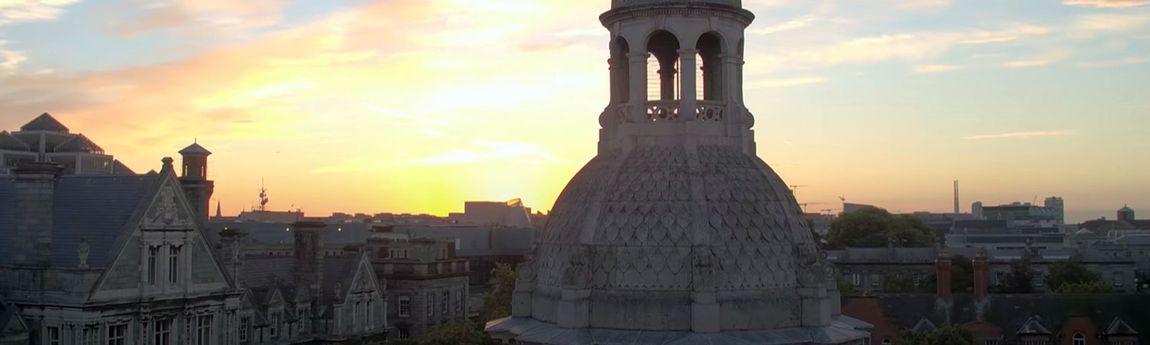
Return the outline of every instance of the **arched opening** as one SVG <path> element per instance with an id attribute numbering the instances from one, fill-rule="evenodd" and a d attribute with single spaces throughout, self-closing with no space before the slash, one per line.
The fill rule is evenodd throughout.
<path id="1" fill-rule="evenodd" d="M 1072 345 L 1086 345 L 1086 339 L 1083 333 L 1076 333 L 1073 337 Z"/>
<path id="2" fill-rule="evenodd" d="M 717 34 L 713 33 L 706 33 L 701 36 L 697 43 L 698 56 L 701 63 L 699 70 L 698 82 L 701 86 L 698 93 L 699 97 L 696 99 L 715 101 L 723 99 L 723 71 L 721 57 L 723 53 L 721 40 Z"/>
<path id="3" fill-rule="evenodd" d="M 670 101 L 678 99 L 678 65 L 680 44 L 677 38 L 668 31 L 658 31 L 651 36 L 647 44 L 648 59 L 647 63 L 648 77 L 648 100 L 656 100 Z"/>
<path id="4" fill-rule="evenodd" d="M 611 89 L 611 98 L 612 104 L 622 104 L 630 101 L 630 88 L 629 84 L 630 72 L 629 56 L 630 48 L 626 39 L 622 37 L 618 37 L 611 45 L 610 71 Z"/>

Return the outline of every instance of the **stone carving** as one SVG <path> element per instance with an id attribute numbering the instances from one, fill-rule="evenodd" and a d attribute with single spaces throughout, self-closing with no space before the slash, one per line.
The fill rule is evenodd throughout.
<path id="1" fill-rule="evenodd" d="M 679 119 L 679 101 L 652 101 L 647 104 L 646 114 L 648 121 L 654 122 L 675 121 Z"/>
<path id="2" fill-rule="evenodd" d="M 179 206 L 179 199 L 175 187 L 169 184 L 165 184 L 159 190 L 156 198 L 150 210 L 145 214 L 144 227 L 160 228 L 173 227 L 184 227 L 193 226 L 188 213 L 184 209 Z"/>

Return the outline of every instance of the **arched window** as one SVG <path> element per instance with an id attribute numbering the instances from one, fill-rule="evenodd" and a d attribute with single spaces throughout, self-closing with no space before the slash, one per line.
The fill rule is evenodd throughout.
<path id="1" fill-rule="evenodd" d="M 723 96 L 723 72 L 721 59 L 722 53 L 722 42 L 718 35 L 714 33 L 706 33 L 701 36 L 696 45 L 700 62 L 699 77 L 697 78 L 699 86 L 697 93 L 697 99 L 704 100 L 721 100 Z"/>
<path id="2" fill-rule="evenodd" d="M 1085 336 L 1081 333 L 1077 333 L 1073 336 L 1072 343 L 1074 345 L 1086 345 L 1086 340 Z"/>
<path id="3" fill-rule="evenodd" d="M 613 104 L 622 104 L 630 101 L 630 86 L 629 82 L 630 76 L 630 64 L 629 58 L 630 48 L 626 39 L 622 37 L 618 37 L 611 45 L 611 60 L 610 64 L 611 82 L 611 99 Z"/>
<path id="4" fill-rule="evenodd" d="M 680 43 L 674 35 L 666 31 L 658 31 L 651 36 L 647 43 L 648 59 L 648 99 L 668 101 L 678 99 L 678 68 Z"/>

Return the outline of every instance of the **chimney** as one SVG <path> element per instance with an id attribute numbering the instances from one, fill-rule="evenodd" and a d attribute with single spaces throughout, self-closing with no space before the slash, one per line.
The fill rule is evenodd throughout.
<path id="1" fill-rule="evenodd" d="M 944 252 L 940 252 L 940 253 L 936 260 L 937 298 L 945 300 L 951 299 L 952 289 L 951 281 L 952 261 L 951 257 Z"/>
<path id="2" fill-rule="evenodd" d="M 988 290 L 989 279 L 988 272 L 988 259 L 984 250 L 980 249 L 972 261 L 974 274 L 973 281 L 976 303 L 980 303 L 988 298 L 989 295 Z"/>
<path id="3" fill-rule="evenodd" d="M 15 205 L 15 235 L 17 251 L 14 256 L 16 262 L 21 264 L 44 267 L 50 266 L 52 254 L 54 191 L 57 180 L 63 171 L 63 167 L 58 164 L 50 162 L 21 162 L 11 171 L 15 179 L 14 191 Z"/>
<path id="4" fill-rule="evenodd" d="M 221 262 L 227 272 L 238 284 L 239 270 L 242 265 L 242 239 L 247 235 L 240 230 L 225 228 L 219 232 L 220 238 L 219 251 Z"/>
<path id="5" fill-rule="evenodd" d="M 955 179 L 954 184 L 954 213 L 957 217 L 957 215 L 961 214 L 960 203 L 960 198 L 959 181 Z"/>
<path id="6" fill-rule="evenodd" d="M 301 221 L 293 224 L 290 230 L 294 232 L 294 256 L 293 269 L 295 282 L 297 289 L 307 288 L 312 292 L 312 296 L 319 296 L 323 277 L 322 273 L 324 254 L 323 232 L 326 228 L 326 224 L 321 222 L 305 222 Z"/>

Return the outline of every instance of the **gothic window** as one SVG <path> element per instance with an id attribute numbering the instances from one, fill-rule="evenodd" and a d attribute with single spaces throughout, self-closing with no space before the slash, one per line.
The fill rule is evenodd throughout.
<path id="1" fill-rule="evenodd" d="M 435 296 L 433 292 L 428 292 L 424 295 L 426 314 L 429 318 L 434 316 L 435 306 Z"/>
<path id="2" fill-rule="evenodd" d="M 1072 343 L 1074 345 L 1086 345 L 1086 341 L 1085 336 L 1081 333 L 1077 333 L 1073 336 Z"/>
<path id="3" fill-rule="evenodd" d="M 169 251 L 168 273 L 169 279 L 169 283 L 174 284 L 179 284 L 179 260 L 182 247 L 180 246 L 170 246 Z"/>
<path id="4" fill-rule="evenodd" d="M 212 329 L 213 315 L 204 315 L 198 317 L 197 345 L 212 345 Z"/>
<path id="5" fill-rule="evenodd" d="M 147 281 L 149 285 L 155 285 L 156 283 L 160 246 L 149 246 L 148 250 L 147 275 Z"/>
<path id="6" fill-rule="evenodd" d="M 241 317 L 239 321 L 239 327 L 238 338 L 241 343 L 247 343 L 248 339 L 248 335 L 250 324 L 250 318 L 246 317 Z"/>
<path id="7" fill-rule="evenodd" d="M 365 319 L 367 323 L 367 329 L 374 329 L 374 315 L 375 313 L 373 309 L 373 301 L 369 299 L 366 304 Z"/>
<path id="8" fill-rule="evenodd" d="M 450 310 L 450 301 L 451 297 L 449 291 L 443 291 L 441 297 L 441 314 L 445 316 L 449 314 Z"/>
<path id="9" fill-rule="evenodd" d="M 411 311 L 411 300 L 410 296 L 400 296 L 398 299 L 398 316 L 403 318 L 410 317 Z"/>
<path id="10" fill-rule="evenodd" d="M 281 312 L 272 312 L 270 318 L 269 334 L 273 337 L 277 336 L 279 323 L 280 323 Z"/>
<path id="11" fill-rule="evenodd" d="M 717 33 L 705 33 L 700 37 L 697 43 L 699 67 L 697 71 L 697 87 L 696 98 L 702 100 L 721 100 L 723 96 L 723 74 L 721 58 L 723 53 L 722 44 L 721 40 Z"/>
<path id="12" fill-rule="evenodd" d="M 455 308 L 455 312 L 459 315 L 463 307 L 463 291 L 457 291 L 456 294 Z"/>
<path id="13" fill-rule="evenodd" d="M 171 345 L 171 332 L 173 321 L 172 319 L 168 319 L 164 320 L 156 320 L 154 326 L 153 337 L 154 341 L 152 345 Z"/>
<path id="14" fill-rule="evenodd" d="M 656 100 L 669 101 L 678 99 L 679 93 L 678 81 L 679 55 L 680 43 L 674 35 L 666 31 L 659 31 L 651 36 L 647 44 L 647 50 L 649 54 L 648 63 L 648 100 Z"/>
<path id="15" fill-rule="evenodd" d="M 60 334 L 60 327 L 48 327 L 47 331 L 48 339 L 48 345 L 61 345 Z"/>
<path id="16" fill-rule="evenodd" d="M 107 343 L 109 345 L 125 345 L 126 334 L 128 326 L 125 323 L 120 325 L 114 325 L 108 326 Z"/>

